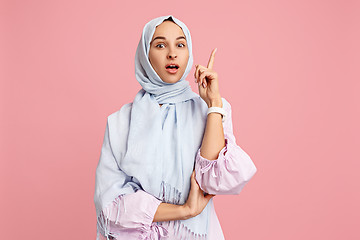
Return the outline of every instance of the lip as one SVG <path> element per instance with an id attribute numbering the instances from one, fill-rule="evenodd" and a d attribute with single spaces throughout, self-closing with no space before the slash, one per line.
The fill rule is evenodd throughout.
<path id="1" fill-rule="evenodd" d="M 169 68 L 171 69 L 166 69 L 166 71 L 172 74 L 174 74 L 179 70 L 175 68 L 173 69 Z"/>
<path id="2" fill-rule="evenodd" d="M 165 68 L 167 72 L 168 72 L 172 74 L 178 73 L 177 72 L 179 68 L 180 68 L 178 64 L 174 63 L 170 63 L 166 65 Z M 177 69 L 175 68 L 166 68 L 167 67 L 170 65 L 174 65 L 178 67 Z"/>
<path id="3" fill-rule="evenodd" d="M 166 65 L 165 68 L 171 65 L 174 65 L 178 67 L 179 69 L 179 65 L 175 63 L 170 63 Z"/>

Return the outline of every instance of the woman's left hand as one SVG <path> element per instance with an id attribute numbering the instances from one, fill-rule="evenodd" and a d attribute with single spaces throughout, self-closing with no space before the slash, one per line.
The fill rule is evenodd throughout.
<path id="1" fill-rule="evenodd" d="M 196 66 L 194 77 L 195 75 L 195 82 L 198 83 L 200 97 L 207 103 L 208 107 L 215 106 L 222 107 L 222 103 L 221 96 L 219 91 L 218 76 L 216 72 L 212 69 L 213 67 L 215 55 L 217 48 L 215 48 L 212 52 L 209 60 L 208 63 L 207 67 L 200 65 L 195 65 L 195 68 Z"/>
<path id="2" fill-rule="evenodd" d="M 183 206 L 186 212 L 185 216 L 190 216 L 185 218 L 185 220 L 189 218 L 194 217 L 201 213 L 208 203 L 212 197 L 216 196 L 212 194 L 207 194 L 205 197 L 203 191 L 196 180 L 195 175 L 195 171 L 194 169 L 191 176 L 191 180 L 190 191 L 188 197 L 188 198 Z"/>

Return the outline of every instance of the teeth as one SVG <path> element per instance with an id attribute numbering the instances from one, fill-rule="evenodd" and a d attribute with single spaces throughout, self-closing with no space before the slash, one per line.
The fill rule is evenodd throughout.
<path id="1" fill-rule="evenodd" d="M 170 65 L 166 68 L 179 68 L 175 65 Z"/>

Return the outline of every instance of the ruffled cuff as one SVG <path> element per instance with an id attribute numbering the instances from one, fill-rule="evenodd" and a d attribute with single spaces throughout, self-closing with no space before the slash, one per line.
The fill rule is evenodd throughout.
<path id="1" fill-rule="evenodd" d="M 248 155 L 232 140 L 232 136 L 228 133 L 224 132 L 225 142 L 225 147 L 220 150 L 217 160 L 210 160 L 201 156 L 200 149 L 197 151 L 195 165 L 196 180 L 202 190 L 210 194 L 222 194 L 224 195 L 239 194 L 246 183 L 250 180 L 257 170 L 254 164 Z"/>
<path id="2" fill-rule="evenodd" d="M 166 230 L 162 229 L 154 225 L 153 219 L 158 207 L 162 201 L 156 198 L 150 194 L 139 189 L 137 192 L 118 196 L 104 212 L 104 216 L 108 221 L 106 234 L 107 234 L 116 238 L 121 236 L 121 239 L 138 239 L 141 235 L 142 239 L 156 239 L 153 237 L 161 234 L 166 236 Z"/>

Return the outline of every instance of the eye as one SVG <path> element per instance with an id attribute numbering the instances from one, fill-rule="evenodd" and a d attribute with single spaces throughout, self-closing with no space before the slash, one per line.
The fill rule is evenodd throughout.
<path id="1" fill-rule="evenodd" d="M 181 43 L 178 44 L 181 45 L 179 44 L 183 45 L 184 48 L 185 46 L 185 44 Z"/>
<path id="2" fill-rule="evenodd" d="M 159 44 L 158 44 L 154 47 L 158 47 L 160 45 L 165 45 L 161 43 Z M 161 46 L 160 48 L 162 48 Z"/>

